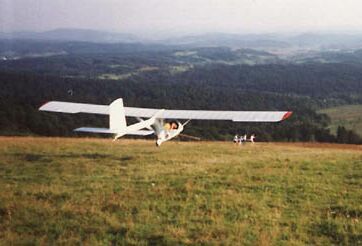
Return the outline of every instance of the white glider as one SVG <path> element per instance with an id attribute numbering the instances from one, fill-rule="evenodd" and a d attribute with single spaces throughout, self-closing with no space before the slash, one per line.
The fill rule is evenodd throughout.
<path id="1" fill-rule="evenodd" d="M 115 140 L 125 135 L 139 135 L 144 136 L 154 134 L 157 136 L 156 146 L 160 146 L 163 142 L 170 140 L 180 134 L 183 130 L 185 125 L 191 120 L 228 120 L 236 122 L 279 122 L 286 119 L 291 116 L 292 111 L 219 111 L 197 110 L 174 110 L 128 107 L 124 107 L 122 98 L 118 98 L 109 105 L 102 105 L 66 102 L 54 101 L 49 102 L 40 107 L 39 110 L 44 111 L 67 113 L 85 113 L 109 115 L 109 128 L 99 128 L 83 127 L 75 129 L 74 131 L 83 132 L 114 134 Z M 136 117 L 140 122 L 127 126 L 126 120 L 126 116 L 131 117 Z M 164 119 L 173 119 L 173 121 L 165 123 Z M 179 120 L 183 119 L 188 120 L 182 124 Z M 141 118 L 149 118 L 144 120 Z"/>

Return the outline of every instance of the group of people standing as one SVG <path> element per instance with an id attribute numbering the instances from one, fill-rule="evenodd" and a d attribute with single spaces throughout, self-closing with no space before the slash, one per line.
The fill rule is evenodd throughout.
<path id="1" fill-rule="evenodd" d="M 238 135 L 235 135 L 233 141 L 236 144 L 241 144 L 245 142 L 249 142 L 254 143 L 255 135 L 256 134 L 252 134 L 248 140 L 247 135 L 247 134 L 244 135 L 239 137 Z"/>

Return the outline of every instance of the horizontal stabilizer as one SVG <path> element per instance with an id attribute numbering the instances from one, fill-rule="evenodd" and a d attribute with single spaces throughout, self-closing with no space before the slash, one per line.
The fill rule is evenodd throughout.
<path id="1" fill-rule="evenodd" d="M 79 132 L 87 132 L 94 133 L 111 134 L 117 134 L 117 132 L 113 130 L 106 128 L 94 128 L 86 127 L 82 127 L 80 128 L 74 129 L 74 131 Z"/>
<path id="2" fill-rule="evenodd" d="M 102 134 L 118 134 L 118 132 L 117 131 L 106 128 L 96 128 L 86 127 L 82 127 L 80 128 L 74 129 L 74 131 L 79 132 L 99 133 Z M 127 132 L 126 135 L 138 135 L 143 136 L 150 135 L 154 133 L 153 131 L 145 130 L 137 130 L 139 131 L 135 131 Z"/>
<path id="3" fill-rule="evenodd" d="M 150 135 L 154 133 L 154 131 L 146 130 L 139 130 L 137 131 L 129 132 L 125 135 L 134 135 L 145 136 Z"/>

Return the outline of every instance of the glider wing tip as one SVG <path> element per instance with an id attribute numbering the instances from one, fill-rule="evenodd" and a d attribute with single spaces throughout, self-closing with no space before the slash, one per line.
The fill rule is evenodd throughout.
<path id="1" fill-rule="evenodd" d="M 38 109 L 38 110 L 42 111 L 46 108 L 44 107 L 51 101 L 47 101 L 43 103 Z"/>
<path id="2" fill-rule="evenodd" d="M 289 118 L 293 113 L 292 111 L 287 111 L 289 112 L 286 112 L 283 116 L 281 121 L 283 121 Z"/>

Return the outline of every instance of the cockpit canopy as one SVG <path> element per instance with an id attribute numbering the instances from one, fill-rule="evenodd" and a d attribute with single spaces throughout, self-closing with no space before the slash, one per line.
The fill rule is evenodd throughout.
<path id="1" fill-rule="evenodd" d="M 169 121 L 171 122 L 166 122 L 164 125 L 164 129 L 167 130 L 177 130 L 179 127 L 179 122 L 175 121 Z"/>

